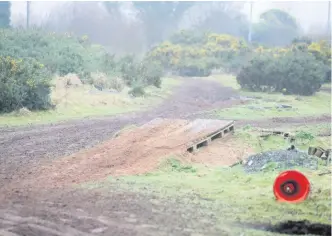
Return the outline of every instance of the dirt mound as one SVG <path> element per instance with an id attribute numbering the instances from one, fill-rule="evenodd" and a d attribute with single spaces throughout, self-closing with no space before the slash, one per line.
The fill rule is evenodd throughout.
<path id="1" fill-rule="evenodd" d="M 247 144 L 243 144 L 237 140 L 235 136 L 229 136 L 215 141 L 210 145 L 201 150 L 197 153 L 191 154 L 187 153 L 184 155 L 186 160 L 192 163 L 203 164 L 207 166 L 230 166 L 236 163 L 245 159 L 250 155 L 254 154 L 254 150 Z"/>
<path id="2" fill-rule="evenodd" d="M 29 185 L 33 179 L 33 187 L 42 187 L 46 186 L 53 187 L 58 187 L 74 183 L 80 183 L 104 178 L 111 175 L 114 176 L 139 174 L 152 171 L 157 168 L 162 160 L 172 155 L 184 156 L 186 160 L 197 163 L 205 163 L 231 165 L 238 161 L 242 155 L 241 151 L 232 153 L 232 145 L 229 141 L 226 145 L 221 145 L 223 139 L 221 139 L 216 147 L 212 147 L 215 142 L 214 140 L 211 147 L 206 148 L 208 154 L 208 158 L 204 158 L 204 149 L 198 153 L 194 154 L 186 154 L 187 144 L 198 138 L 206 135 L 227 125 L 230 121 L 197 120 L 193 121 L 181 120 L 156 119 L 140 127 L 123 132 L 118 136 L 112 139 L 92 148 L 55 161 L 42 167 L 34 173 L 30 173 L 29 183 L 23 183 Z"/>

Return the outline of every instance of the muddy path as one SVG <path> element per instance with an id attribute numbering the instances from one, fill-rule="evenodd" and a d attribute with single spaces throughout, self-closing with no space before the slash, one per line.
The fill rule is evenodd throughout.
<path id="1" fill-rule="evenodd" d="M 37 166 L 43 162 L 57 157 L 69 155 L 83 149 L 89 148 L 110 138 L 117 131 L 128 125 L 134 124 L 141 125 L 157 117 L 164 118 L 182 118 L 186 119 L 205 118 L 211 118 L 200 112 L 216 108 L 225 108 L 245 103 L 237 93 L 232 89 L 228 87 L 224 87 L 218 82 L 196 79 L 184 79 L 183 84 L 176 88 L 172 96 L 158 106 L 145 111 L 109 117 L 71 121 L 53 124 L 41 125 L 35 125 L 24 127 L 18 127 L 0 128 L 0 187 L 12 179 L 15 174 L 19 173 L 22 168 L 25 172 L 32 166 Z M 321 117 L 277 118 L 262 120 L 241 120 L 236 121 L 237 126 L 249 125 L 263 127 L 278 127 L 284 124 L 298 125 L 331 122 L 331 116 L 323 116 Z"/>
<path id="2" fill-rule="evenodd" d="M 57 236 L 61 236 L 65 235 L 72 236 L 89 236 L 96 235 L 111 236 L 154 235 L 158 236 L 175 235 L 183 236 L 222 235 L 230 235 L 230 227 L 224 227 L 226 223 L 221 224 L 217 217 L 221 215 L 222 209 L 215 209 L 210 202 L 208 207 L 201 203 L 193 196 L 188 196 L 176 198 L 161 197 L 156 195 L 150 194 L 149 196 L 132 192 L 126 192 L 116 189 L 116 186 L 111 186 L 106 190 L 70 190 L 64 189 L 60 192 L 54 192 L 50 190 L 47 192 L 41 192 L 32 199 L 26 199 L 23 193 L 12 198 L 10 203 L 6 203 L 8 207 L 0 207 L 0 235 L 16 236 L 20 235 L 31 236 L 42 236 L 46 235 Z"/>
<path id="3" fill-rule="evenodd" d="M 238 95 L 231 89 L 222 87 L 217 83 L 199 80 L 184 81 L 182 86 L 177 88 L 173 96 L 165 101 L 158 107 L 145 112 L 128 114 L 115 117 L 65 122 L 60 124 L 13 128 L 4 128 L 0 129 L 0 230 L 0 235 L 9 235 L 13 236 L 22 235 L 30 236 L 43 235 L 131 235 L 227 235 L 215 220 L 214 212 L 209 209 L 197 211 L 198 206 L 189 203 L 191 199 L 161 199 L 152 195 L 147 196 L 136 194 L 132 192 L 122 192 L 115 188 L 111 188 L 109 192 L 77 189 L 41 189 L 36 186 L 19 188 L 6 187 L 20 181 L 21 173 L 29 173 L 30 169 L 35 167 L 54 158 L 74 153 L 81 149 L 88 148 L 111 137 L 118 130 L 129 124 L 143 124 L 156 117 L 171 118 L 194 118 L 191 114 L 207 109 L 212 109 L 216 107 L 228 107 L 235 104 L 236 100 L 229 99 Z"/>
<path id="4" fill-rule="evenodd" d="M 0 128 L 0 186 L 11 180 L 14 174 L 23 169 L 28 169 L 32 166 L 38 165 L 43 161 L 62 156 L 68 155 L 83 149 L 91 147 L 111 137 L 114 133 L 127 125 L 134 124 L 140 125 L 158 117 L 165 118 L 194 118 L 190 114 L 217 107 L 228 107 L 241 101 L 236 100 L 237 94 L 230 88 L 222 87 L 219 83 L 203 80 L 193 80 L 185 79 L 183 84 L 175 89 L 174 95 L 167 99 L 157 107 L 147 111 L 96 119 L 87 119 L 76 121 L 65 122 L 58 124 L 38 125 L 27 127 Z"/>

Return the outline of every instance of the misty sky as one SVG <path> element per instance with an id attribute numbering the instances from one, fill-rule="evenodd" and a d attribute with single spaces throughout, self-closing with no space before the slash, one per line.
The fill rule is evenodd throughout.
<path id="1" fill-rule="evenodd" d="M 303 2 L 297 1 L 274 2 L 270 1 L 259 1 L 254 3 L 253 13 L 253 17 L 255 21 L 257 21 L 261 13 L 269 9 L 273 8 L 277 8 L 288 12 L 295 16 L 298 21 L 305 30 L 312 28 L 323 28 L 327 21 L 328 1 L 307 1 Z M 32 22 L 38 25 L 52 12 L 62 11 L 66 11 L 68 4 L 72 3 L 77 4 L 74 2 L 54 2 L 48 1 L 46 2 L 32 2 L 31 13 Z M 12 25 L 16 26 L 22 24 L 24 24 L 24 20 L 26 15 L 26 2 L 12 2 L 12 16 L 11 14 Z M 249 14 L 249 5 L 248 3 L 240 10 L 244 13 Z M 131 13 L 130 9 L 127 11 L 125 6 L 122 10 L 127 14 L 130 15 Z M 207 1 L 204 5 L 209 3 Z"/>

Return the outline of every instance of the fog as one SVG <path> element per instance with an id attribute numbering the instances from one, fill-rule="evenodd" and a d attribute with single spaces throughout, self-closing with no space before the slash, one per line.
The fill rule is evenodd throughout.
<path id="1" fill-rule="evenodd" d="M 144 25 L 140 20 L 137 13 L 130 2 L 122 2 L 117 12 L 109 13 L 102 2 L 48 2 L 31 2 L 30 11 L 30 24 L 36 26 L 47 28 L 56 31 L 72 31 L 79 34 L 87 34 L 94 42 L 103 44 L 115 50 L 126 49 L 126 51 L 140 52 L 150 45 L 146 31 L 144 31 Z M 253 3 L 253 21 L 257 22 L 261 13 L 274 8 L 283 10 L 294 16 L 304 32 L 319 33 L 326 32 L 327 27 L 328 9 L 328 1 L 308 1 L 304 2 L 296 1 L 279 2 L 265 1 L 258 1 Z M 230 14 L 242 13 L 249 17 L 250 7 L 250 3 L 248 2 L 196 2 L 195 5 L 185 12 L 178 23 L 177 28 L 189 28 L 208 17 L 210 12 L 213 10 L 219 9 Z M 11 25 L 15 27 L 25 27 L 26 23 L 26 2 L 12 2 L 11 13 Z"/>

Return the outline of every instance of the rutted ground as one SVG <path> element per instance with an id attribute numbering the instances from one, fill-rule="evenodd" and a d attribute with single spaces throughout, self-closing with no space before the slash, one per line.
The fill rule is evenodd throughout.
<path id="1" fill-rule="evenodd" d="M 114 132 L 121 129 L 126 125 L 135 124 L 141 125 L 157 117 L 164 118 L 190 118 L 191 114 L 207 109 L 223 106 L 229 106 L 241 102 L 229 99 L 238 95 L 230 88 L 224 88 L 214 82 L 199 80 L 186 81 L 181 87 L 176 89 L 174 96 L 168 99 L 157 108 L 147 112 L 135 113 L 109 118 L 104 118 L 66 122 L 59 124 L 34 126 L 23 128 L 0 128 L 0 146 L 1 150 L 0 157 L 0 185 L 8 181 L 12 175 L 22 168 L 27 168 L 29 164 L 37 165 L 43 160 L 60 156 L 68 155 L 82 149 L 91 147 L 111 137 Z"/>
<path id="2" fill-rule="evenodd" d="M 217 225 L 214 214 L 222 214 L 222 209 L 215 210 L 200 204 L 193 203 L 194 199 L 171 199 L 164 201 L 152 195 L 145 196 L 124 192 L 115 192 L 116 188 L 112 188 L 112 192 L 105 193 L 96 191 L 72 190 L 62 191 L 42 190 L 27 192 L 25 188 L 15 191 L 9 195 L 2 190 L 1 195 L 8 198 L 1 202 L 1 209 L 0 229 L 3 228 L 2 234 L 10 232 L 18 234 L 24 232 L 28 235 L 185 235 L 229 235 L 233 233 L 239 236 L 239 232 L 234 233 L 233 227 L 226 225 Z M 203 115 L 193 115 L 198 114 L 202 111 L 219 107 L 227 107 L 243 103 L 235 91 L 230 88 L 226 88 L 213 81 L 195 80 L 188 80 L 180 87 L 176 89 L 174 96 L 164 102 L 161 106 L 148 112 L 136 113 L 109 118 L 66 122 L 59 124 L 20 128 L 0 128 L 0 175 L 0 185 L 5 187 L 13 178 L 20 177 L 20 171 L 28 173 L 29 169 L 53 158 L 70 154 L 84 148 L 88 148 L 109 138 L 118 130 L 129 124 L 143 124 L 157 117 L 166 118 L 181 118 L 192 119 Z M 268 235 L 264 231 L 261 235 Z M 285 122 L 281 120 L 279 124 Z"/>
<path id="3" fill-rule="evenodd" d="M 28 235 L 94 235 L 167 235 L 171 234 L 180 235 L 193 235 L 193 232 L 199 233 L 210 232 L 219 235 L 222 230 L 210 229 L 214 225 L 212 216 L 202 212 L 196 212 L 195 208 L 188 207 L 178 208 L 176 203 L 157 201 L 153 207 L 150 197 L 142 197 L 126 193 L 113 193 L 103 197 L 97 192 L 83 192 L 72 190 L 66 192 L 59 196 L 57 192 L 46 191 L 42 194 L 39 189 L 38 194 L 29 195 L 26 190 L 21 189 L 12 194 L 1 192 L 3 197 L 8 197 L 9 202 L 2 201 L 3 215 L 1 222 L 2 234 L 11 232 L 18 234 L 24 232 Z M 44 160 L 73 153 L 81 149 L 90 147 L 111 137 L 114 132 L 129 124 L 142 124 L 156 117 L 181 118 L 190 118 L 190 114 L 198 112 L 204 109 L 220 106 L 229 106 L 236 103 L 228 98 L 236 96 L 232 89 L 222 88 L 219 84 L 199 80 L 188 81 L 175 92 L 175 96 L 166 101 L 158 108 L 153 111 L 133 114 L 111 118 L 66 122 L 62 124 L 20 128 L 9 128 L 1 129 L 1 185 L 11 182 L 11 178 L 24 169 L 27 170 L 39 164 Z M 51 202 L 51 206 L 46 202 Z"/>
<path id="4" fill-rule="evenodd" d="M 111 188 L 112 192 L 98 191 L 93 190 L 88 192 L 82 191 L 63 191 L 61 194 L 57 193 L 47 193 L 47 201 L 45 195 L 40 195 L 32 201 L 25 200 L 25 204 L 17 203 L 13 203 L 9 209 L 0 209 L 0 234 L 5 236 L 22 235 L 23 231 L 27 236 L 34 235 L 66 235 L 70 236 L 75 235 L 79 236 L 94 235 L 103 235 L 107 236 L 112 235 L 126 236 L 139 235 L 154 235 L 158 236 L 169 235 L 191 236 L 210 235 L 230 235 L 231 227 L 226 224 L 218 224 L 216 215 L 221 213 L 221 209 L 213 209 L 203 204 L 199 204 L 193 195 L 186 198 L 177 198 L 161 199 L 160 197 L 152 195 L 146 196 L 135 193 L 124 192 Z M 237 234 L 233 232 L 233 235 L 239 235 L 241 229 L 237 229 Z"/>

